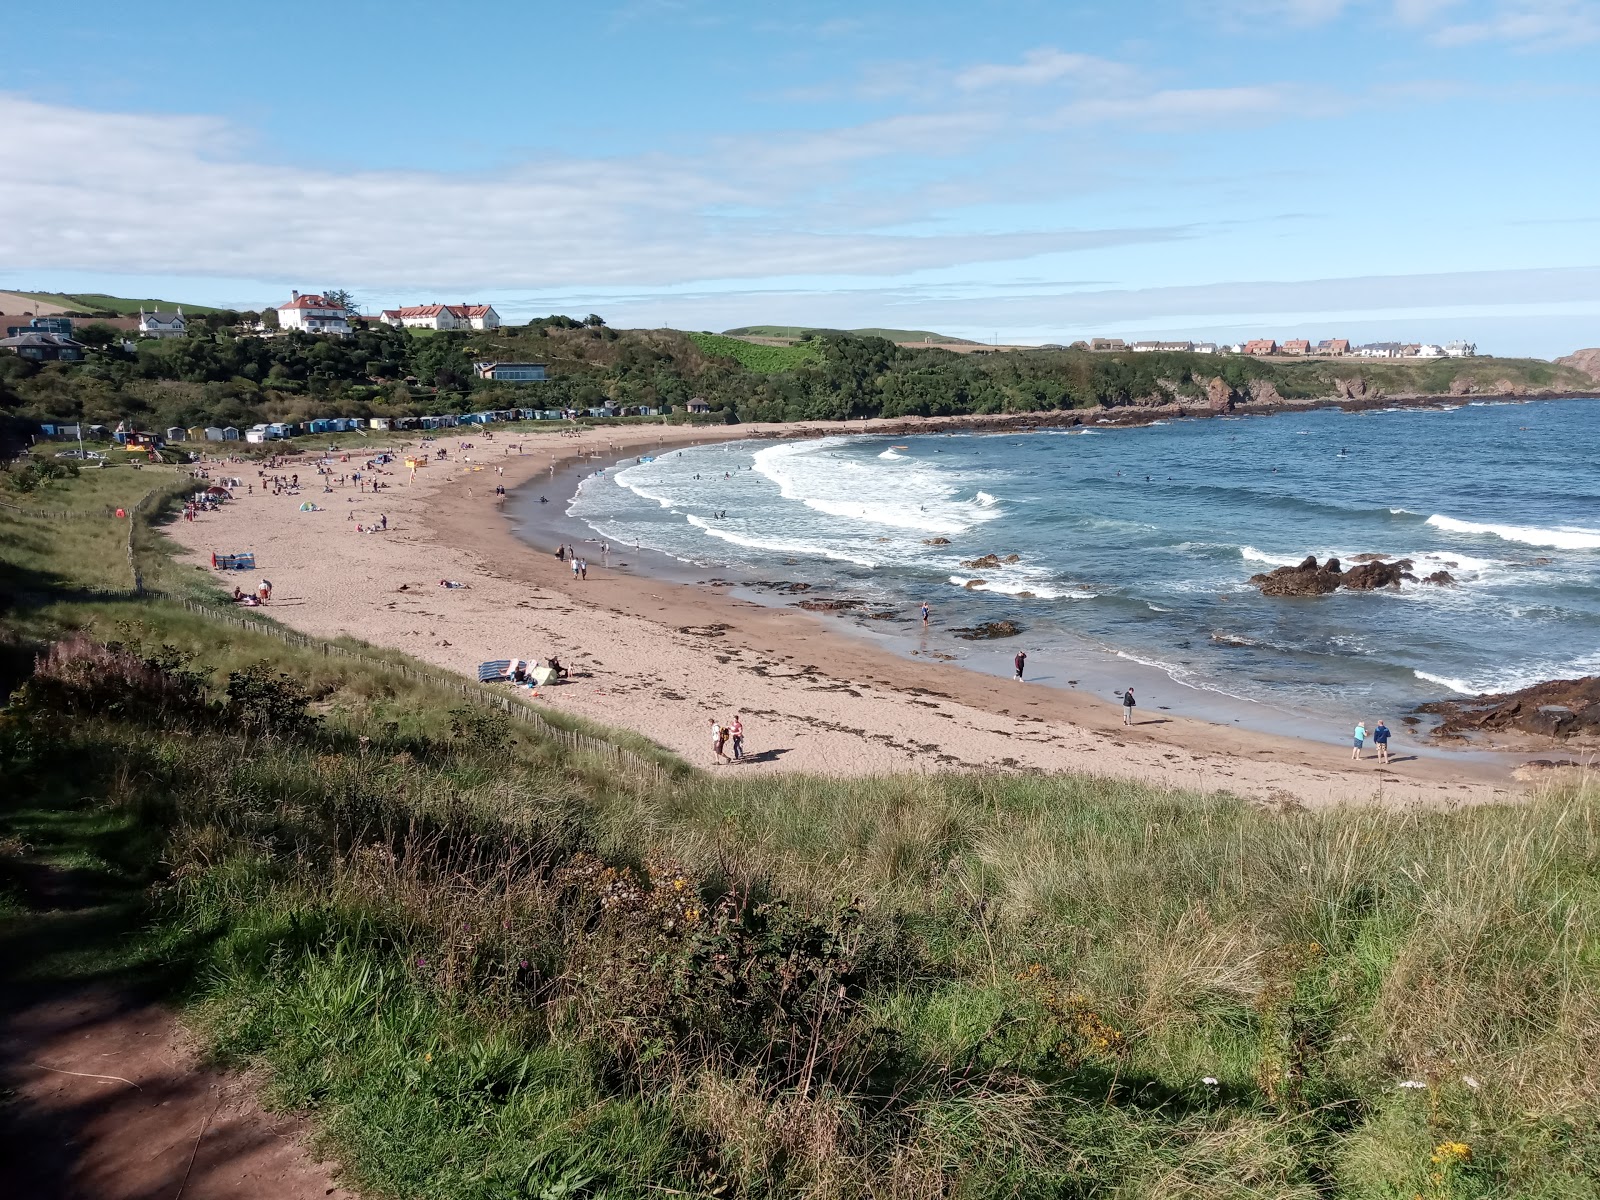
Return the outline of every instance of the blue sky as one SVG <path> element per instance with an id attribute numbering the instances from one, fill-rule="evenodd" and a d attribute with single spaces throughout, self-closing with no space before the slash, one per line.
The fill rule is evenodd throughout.
<path id="1" fill-rule="evenodd" d="M 0 176 L 0 287 L 157 295 L 251 307 L 284 301 L 290 288 L 349 287 L 368 309 L 406 302 L 491 300 L 505 317 L 598 310 L 615 324 L 719 329 L 748 322 L 918 327 L 1001 341 L 1065 341 L 1084 336 L 1469 338 L 1491 353 L 1551 356 L 1600 341 L 1600 0 L 1169 0 L 1165 3 L 789 4 L 768 17 L 756 6 L 681 0 L 454 6 L 393 0 L 295 9 L 251 4 L 130 15 L 122 5 L 18 6 L 0 29 L 0 121 L 9 142 Z"/>

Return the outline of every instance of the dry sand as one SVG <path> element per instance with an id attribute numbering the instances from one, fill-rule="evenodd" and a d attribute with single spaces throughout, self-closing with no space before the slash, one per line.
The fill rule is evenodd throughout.
<path id="1" fill-rule="evenodd" d="M 450 458 L 412 473 L 395 463 L 380 497 L 346 486 L 326 495 L 308 455 L 275 469 L 311 482 L 299 495 L 263 495 L 255 464 L 222 465 L 212 472 L 257 483 L 221 510 L 168 528 L 193 561 L 208 563 L 210 551 L 255 550 L 261 571 L 240 582 L 248 589 L 262 574 L 273 582 L 272 618 L 311 635 L 359 637 L 470 676 L 481 659 L 559 655 L 574 679 L 541 691 L 535 703 L 647 735 L 695 764 L 723 770 L 810 772 L 840 775 L 957 769 L 1091 772 L 1171 787 L 1226 790 L 1259 800 L 1317 805 L 1343 801 L 1443 805 L 1510 799 L 1522 793 L 1506 762 L 1410 756 L 1399 741 L 1392 766 L 1351 762 L 1347 748 L 1140 710 L 1141 725 L 1124 728 L 1119 707 L 1090 696 L 907 659 L 828 628 L 816 617 L 738 600 L 716 587 L 672 583 L 640 574 L 615 550 L 608 569 L 591 546 L 588 582 L 574 582 L 566 565 L 516 538 L 493 493 L 541 475 L 554 478 L 583 454 L 602 467 L 624 455 L 715 439 L 905 430 L 903 421 L 713 428 L 638 426 L 586 431 L 580 435 L 456 432 L 432 445 Z M 717 765 L 710 748 L 709 720 L 743 714 L 751 762 L 735 768 Z M 388 532 L 358 536 L 356 527 L 388 514 Z M 470 584 L 461 590 L 439 587 L 441 577 Z M 360 470 L 363 455 L 353 454 L 343 471 Z M 305 499 L 326 511 L 298 512 Z"/>

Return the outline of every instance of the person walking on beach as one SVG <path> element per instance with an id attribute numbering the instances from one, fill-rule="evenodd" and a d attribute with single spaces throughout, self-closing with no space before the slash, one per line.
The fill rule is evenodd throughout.
<path id="1" fill-rule="evenodd" d="M 579 568 L 580 578 L 585 581 L 587 577 L 587 563 L 586 559 L 579 559 Z"/>
<path id="2" fill-rule="evenodd" d="M 731 728 L 731 734 L 733 758 L 737 760 L 743 760 L 743 749 L 744 733 L 741 716 L 736 713 Z"/>
<path id="3" fill-rule="evenodd" d="M 1391 731 L 1381 719 L 1372 731 L 1372 736 L 1377 752 L 1379 763 L 1387 765 L 1389 761 L 1389 751 L 1388 747 Z"/>
<path id="4" fill-rule="evenodd" d="M 1362 752 L 1367 733 L 1363 721 L 1358 721 L 1353 732 L 1353 745 L 1352 760 L 1358 760 L 1362 759 Z"/>
<path id="5" fill-rule="evenodd" d="M 713 754 L 720 760 L 726 763 L 727 759 L 724 749 L 727 736 L 727 732 L 714 716 L 710 721 L 712 745 Z"/>
<path id="6" fill-rule="evenodd" d="M 1027 656 L 1025 652 L 1019 650 L 1014 657 L 1013 662 L 1016 681 L 1022 681 L 1024 677 L 1024 670 Z"/>
<path id="7" fill-rule="evenodd" d="M 1124 724 L 1130 726 L 1134 724 L 1133 713 L 1136 703 L 1133 690 L 1130 686 L 1123 693 L 1122 702 L 1124 713 Z"/>

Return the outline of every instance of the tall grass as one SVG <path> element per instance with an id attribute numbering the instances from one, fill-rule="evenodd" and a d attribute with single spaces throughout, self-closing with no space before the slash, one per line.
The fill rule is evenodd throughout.
<path id="1" fill-rule="evenodd" d="M 325 656 L 164 602 L 58 596 L 6 616 L 13 640 L 69 632 L 0 718 L 0 858 L 43 829 L 101 831 L 82 853 L 118 853 L 150 888 L 146 952 L 160 954 L 217 1056 L 261 1069 L 279 1103 L 312 1111 L 357 1180 L 378 1193 L 483 1199 L 544 1196 L 1051 1197 L 1560 1198 L 1600 1196 L 1600 792 L 1585 778 L 1552 785 L 1525 805 L 1442 811 L 1268 811 L 1227 795 L 1166 791 L 1090 777 L 946 775 L 865 779 L 618 774 L 383 663 Z"/>

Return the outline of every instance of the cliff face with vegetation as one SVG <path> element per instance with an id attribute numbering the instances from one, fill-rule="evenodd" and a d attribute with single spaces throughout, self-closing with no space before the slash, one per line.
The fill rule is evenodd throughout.
<path id="1" fill-rule="evenodd" d="M 1352 360 L 1263 360 L 1237 355 L 1098 353 L 1067 349 L 970 354 L 901 346 L 877 337 L 824 333 L 793 346 L 762 345 L 724 336 L 663 330 L 613 330 L 595 316 L 581 322 L 558 316 L 482 333 L 421 333 L 362 323 L 347 340 L 292 334 L 269 338 L 250 335 L 218 313 L 196 323 L 186 338 L 140 342 L 131 353 L 91 324 L 82 333 L 93 347 L 84 363 L 39 365 L 0 355 L 0 413 L 18 423 L 81 418 L 107 424 L 126 418 L 149 427 L 307 419 L 316 416 L 390 416 L 516 406 L 681 405 L 703 396 L 726 422 L 1009 413 L 1188 402 L 1213 405 L 1218 395 L 1261 400 L 1431 395 L 1552 394 L 1597 386 L 1580 364 L 1520 359 L 1437 360 L 1426 362 Z M 553 378 L 542 384 L 485 383 L 476 379 L 471 364 L 478 359 L 545 362 Z"/>

